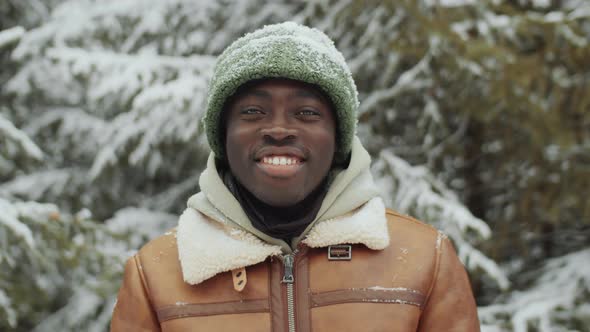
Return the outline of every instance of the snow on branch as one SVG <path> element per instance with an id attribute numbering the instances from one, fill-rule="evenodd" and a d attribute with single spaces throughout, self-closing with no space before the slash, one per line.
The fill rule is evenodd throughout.
<path id="1" fill-rule="evenodd" d="M 53 136 L 53 140 L 49 142 L 45 142 L 45 148 L 51 150 L 53 154 L 59 153 L 62 156 L 75 155 L 77 160 L 82 157 L 90 159 L 94 157 L 98 148 L 98 142 L 102 138 L 107 127 L 107 123 L 102 119 L 86 112 L 83 109 L 70 107 L 53 107 L 44 110 L 38 117 L 32 118 L 24 129 L 31 137 L 49 135 Z"/>
<path id="2" fill-rule="evenodd" d="M 373 173 L 380 179 L 376 181 L 382 184 L 382 196 L 393 208 L 405 213 L 411 214 L 438 227 L 453 239 L 459 256 L 469 270 L 473 271 L 479 268 L 486 272 L 502 289 L 508 288 L 510 283 L 504 273 L 497 264 L 474 247 L 472 242 L 476 242 L 477 238 L 486 239 L 491 236 L 491 230 L 484 221 L 472 215 L 470 211 L 460 202 L 454 193 L 438 180 L 425 167 L 411 165 L 388 150 L 383 150 L 379 155 L 372 168 Z"/>
<path id="3" fill-rule="evenodd" d="M 54 218 L 58 216 L 58 210 L 56 206 L 52 204 L 45 204 L 34 202 L 12 202 L 0 197 L 0 267 L 2 267 L 0 274 L 0 312 L 5 312 L 0 317 L 0 323 L 4 316 L 7 324 L 11 327 L 16 327 L 17 322 L 22 306 L 21 299 L 15 298 L 11 291 L 11 271 L 16 271 L 17 266 L 24 271 L 26 268 L 22 266 L 21 253 L 25 251 L 30 258 L 34 256 L 41 257 L 40 250 L 37 240 L 38 234 L 35 233 L 31 224 L 40 223 Z M 8 270 L 8 274 L 4 273 Z"/>
<path id="4" fill-rule="evenodd" d="M 83 76 L 93 88 L 86 91 L 91 102 L 87 113 L 98 114 L 116 111 L 118 107 L 131 107 L 129 111 L 120 113 L 108 122 L 95 121 L 79 112 L 61 111 L 67 118 L 78 117 L 82 127 L 68 126 L 68 122 L 62 121 L 62 127 L 66 126 L 76 132 L 82 132 L 84 128 L 92 124 L 91 137 L 86 137 L 84 145 L 98 145 L 98 149 L 90 147 L 85 150 L 99 150 L 90 172 L 92 180 L 101 174 L 106 168 L 123 162 L 133 166 L 143 165 L 148 175 L 153 176 L 163 165 L 163 152 L 158 149 L 162 145 L 169 145 L 179 142 L 197 141 L 199 133 L 199 119 L 204 108 L 206 87 L 214 62 L 214 57 L 197 55 L 186 57 L 177 57 L 148 54 L 129 55 L 105 51 L 91 51 L 73 48 L 50 48 L 46 55 L 59 64 L 67 64 L 66 72 L 61 75 L 70 78 Z M 44 122 L 60 113 L 43 115 L 37 122 Z M 206 148 L 201 149 L 206 153 Z"/>
<path id="5" fill-rule="evenodd" d="M 188 177 L 179 183 L 174 185 L 166 190 L 152 197 L 144 199 L 141 205 L 146 208 L 149 207 L 156 210 L 163 211 L 170 211 L 173 206 L 179 202 L 183 202 L 188 197 L 192 194 L 198 191 L 198 181 L 202 171 L 201 169 L 195 169 L 194 174 Z"/>
<path id="6" fill-rule="evenodd" d="M 0 114 L 0 143 L 5 146 L 0 151 L 1 154 L 6 154 L 9 158 L 14 157 L 18 154 L 23 153 L 27 156 L 33 159 L 39 160 L 43 160 L 43 153 L 39 147 L 22 131 L 15 127 L 13 123 Z"/>
<path id="7" fill-rule="evenodd" d="M 65 326 L 76 330 L 97 332 L 107 330 L 116 298 L 116 292 L 119 286 L 118 282 L 111 281 L 121 279 L 123 261 L 136 252 L 139 247 L 149 240 L 163 233 L 174 226 L 177 216 L 141 208 L 129 207 L 116 212 L 114 217 L 106 221 L 104 225 L 94 225 L 96 229 L 92 232 L 78 232 L 72 242 L 85 248 L 81 260 L 82 266 L 91 264 L 98 267 L 100 275 L 93 274 L 91 270 L 86 267 L 78 268 L 74 272 L 80 274 L 81 282 L 67 284 L 67 296 L 62 303 L 61 308 L 45 316 L 32 331 L 36 332 L 55 331 L 61 329 Z M 84 226 L 91 223 L 79 222 Z"/>
<path id="8" fill-rule="evenodd" d="M 528 332 L 530 326 L 535 326 L 539 332 L 565 331 L 565 328 L 574 324 L 587 324 L 590 320 L 590 305 L 581 306 L 580 303 L 587 302 L 590 291 L 590 249 L 586 249 L 548 260 L 535 274 L 539 276 L 534 282 L 533 286 L 523 291 L 514 291 L 507 298 L 492 305 L 480 308 L 479 315 L 483 324 L 497 326 L 500 321 L 504 325 L 511 324 L 514 332 Z"/>
<path id="9" fill-rule="evenodd" d="M 291 14 L 287 8 L 296 6 L 282 2 L 242 1 L 232 1 L 231 6 L 226 3 L 214 1 L 176 0 L 146 0 L 90 1 L 71 0 L 63 2 L 53 10 L 50 20 L 24 37 L 22 42 L 13 54 L 17 59 L 42 54 L 49 47 L 76 47 L 95 50 L 108 49 L 124 53 L 163 52 L 174 55 L 199 53 L 206 54 L 218 53 L 229 43 L 254 26 L 259 26 L 272 20 L 280 22 L 289 19 Z M 219 28 L 225 24 L 224 29 Z"/>
<path id="10" fill-rule="evenodd" d="M 73 48 L 52 48 L 47 51 L 47 57 L 56 61 L 68 63 L 72 76 L 81 75 L 88 78 L 94 88 L 88 90 L 90 99 L 95 101 L 115 96 L 124 103 L 132 99 L 138 93 L 145 89 L 157 84 L 163 84 L 181 73 L 185 75 L 191 74 L 198 77 L 205 73 L 209 73 L 214 63 L 214 57 L 201 55 L 194 55 L 187 57 L 176 57 L 148 54 L 131 55 L 106 51 L 91 51 Z"/>
<path id="11" fill-rule="evenodd" d="M 104 331 L 110 320 L 115 301 L 114 296 L 107 301 L 89 287 L 89 285 L 74 286 L 74 293 L 69 299 L 65 306 L 43 319 L 31 332 L 45 332 L 62 330 L 64 326 L 78 326 L 84 323 L 89 325 L 84 331 Z"/>
<path id="12" fill-rule="evenodd" d="M 120 210 L 115 213 L 114 217 L 106 221 L 106 226 L 113 234 L 128 235 L 129 248 L 134 248 L 134 250 L 141 247 L 145 242 L 162 234 L 176 225 L 178 216 L 172 214 L 150 210 L 146 208 L 129 207 Z M 104 250 L 111 250 L 105 247 Z"/>
<path id="13" fill-rule="evenodd" d="M 63 47 L 59 48 L 48 48 L 46 55 L 51 59 L 73 63 L 77 69 L 75 73 L 88 73 L 90 69 L 94 67 L 100 69 L 110 67 L 118 67 L 122 68 L 131 66 L 145 71 L 149 71 L 155 67 L 165 68 L 169 68 L 177 70 L 183 70 L 187 69 L 196 70 L 200 72 L 208 70 L 214 63 L 216 57 L 205 55 L 193 55 L 184 57 L 176 56 L 169 56 L 146 53 L 142 54 L 132 54 L 118 53 L 104 50 L 100 51 L 95 50 L 91 51 L 80 48 L 68 47 Z"/>
<path id="14" fill-rule="evenodd" d="M 89 114 L 82 109 L 69 107 L 61 107 L 59 108 L 48 108 L 44 110 L 40 116 L 30 121 L 24 129 L 29 135 L 34 136 L 47 127 L 58 124 L 62 127 L 59 134 L 57 136 L 61 137 L 66 136 L 74 136 L 81 135 L 78 133 L 86 133 L 99 132 L 104 129 L 105 121 Z M 86 138 L 95 139 L 98 137 L 90 135 L 91 137 L 86 136 Z M 76 137 L 79 139 L 82 137 Z"/>
<path id="15" fill-rule="evenodd" d="M 207 76 L 197 76 L 185 73 L 181 73 L 176 79 L 160 84 L 154 84 L 142 90 L 133 100 L 132 108 L 129 112 L 123 113 L 113 119 L 103 134 L 103 138 L 99 141 L 101 146 L 90 172 L 92 178 L 99 176 L 107 167 L 116 165 L 124 160 L 130 165 L 145 165 L 148 176 L 152 176 L 165 164 L 160 153 L 165 153 L 160 147 L 174 143 L 186 144 L 190 141 L 196 141 L 200 133 L 199 122 L 206 100 L 206 92 Z M 202 147 L 201 150 L 206 154 L 206 148 Z M 179 151 L 180 156 L 187 152 Z"/>
<path id="16" fill-rule="evenodd" d="M 17 26 L 12 28 L 0 31 L 0 49 L 13 43 L 17 42 L 25 33 L 25 29 L 19 26 Z"/>
<path id="17" fill-rule="evenodd" d="M 434 7 L 436 6 L 452 8 L 457 7 L 472 6 L 477 4 L 477 0 L 426 0 L 422 1 L 428 6 L 430 7 Z"/>
<path id="18" fill-rule="evenodd" d="M 18 219 L 21 217 L 19 211 L 16 206 L 5 200 L 0 198 L 0 211 L 3 211 L 0 215 L 0 225 L 4 226 L 11 230 L 16 236 L 23 239 L 27 246 L 32 247 L 35 245 L 32 233 L 30 229 L 23 223 Z M 0 255 L 0 259 L 1 257 L 4 255 Z"/>
<path id="19" fill-rule="evenodd" d="M 18 314 L 17 316 L 17 312 L 13 306 L 11 300 L 5 292 L 1 289 L 0 290 L 0 310 L 4 311 L 7 321 L 9 326 L 14 327 L 16 327 L 17 320 Z"/>
<path id="20" fill-rule="evenodd" d="M 26 36 L 13 55 L 18 58 L 42 53 L 47 46 L 51 44 L 61 46 L 76 44 L 94 49 L 106 47 L 113 48 L 126 43 L 123 31 L 132 28 L 131 39 L 138 40 L 145 36 L 152 36 L 158 32 L 166 32 L 171 34 L 174 27 L 170 21 L 178 20 L 177 16 L 180 16 L 187 12 L 198 12 L 199 8 L 204 11 L 209 7 L 224 7 L 214 2 L 178 0 L 161 1 L 155 0 L 130 0 L 93 2 L 87 1 L 70 0 L 64 1 L 52 11 L 51 19 L 38 28 L 33 33 Z M 201 21 L 196 13 L 193 17 L 196 22 Z"/>
<path id="21" fill-rule="evenodd" d="M 70 136 L 75 138 L 83 135 L 84 139 L 68 140 L 69 142 L 84 142 L 75 148 L 85 155 L 99 151 L 93 163 L 91 178 L 95 178 L 109 166 L 113 166 L 123 162 L 132 165 L 144 165 L 148 175 L 152 176 L 163 166 L 161 154 L 157 147 L 176 142 L 196 141 L 199 134 L 199 119 L 204 108 L 206 87 L 214 61 L 214 57 L 206 56 L 176 57 L 142 54 L 138 55 L 121 54 L 105 51 L 99 52 L 68 48 L 48 50 L 48 56 L 62 65 L 53 67 L 63 71 L 63 64 L 67 64 L 67 71 L 60 75 L 71 78 L 82 75 L 92 84 L 93 88 L 87 90 L 89 100 L 100 103 L 96 105 L 88 104 L 89 111 L 66 108 L 51 110 L 43 114 L 30 125 L 30 132 L 37 132 L 52 120 L 57 122 L 62 115 L 59 136 L 65 139 Z M 111 111 L 119 105 L 131 105 L 129 112 L 122 112 L 109 122 L 93 117 Z M 15 84 L 27 81 L 20 78 Z M 206 153 L 206 148 L 201 149 Z"/>
<path id="22" fill-rule="evenodd" d="M 55 205 L 26 201 L 10 201 L 0 198 L 0 275 L 0 325 L 16 328 L 19 321 L 36 314 L 39 318 L 30 321 L 38 324 L 32 331 L 78 330 L 83 331 L 105 331 L 108 327 L 119 283 L 112 281 L 121 279 L 125 259 L 147 241 L 174 226 L 177 216 L 145 209 L 129 207 L 115 213 L 114 217 L 103 224 L 89 220 L 91 213 L 86 210 L 73 215 L 61 213 Z M 12 287 L 20 282 L 22 286 L 26 279 L 26 287 Z M 31 307 L 32 300 L 37 304 Z"/>
<path id="23" fill-rule="evenodd" d="M 398 96 L 402 93 L 423 89 L 428 87 L 432 84 L 432 80 L 428 78 L 419 78 L 419 75 L 427 72 L 429 63 L 432 58 L 431 53 L 427 53 L 417 64 L 408 70 L 401 74 L 393 86 L 377 91 L 372 92 L 364 101 L 359 108 L 359 116 L 363 118 L 363 114 L 378 108 L 377 105 L 381 102 L 388 99 L 392 99 Z"/>
<path id="24" fill-rule="evenodd" d="M 30 200 L 39 200 L 49 193 L 53 196 L 57 196 L 67 191 L 72 189 L 72 180 L 76 177 L 80 177 L 84 175 L 80 170 L 70 169 L 51 169 L 47 170 L 41 170 L 34 172 L 17 176 L 10 180 L 0 185 L 0 194 L 6 197 L 25 197 Z"/>

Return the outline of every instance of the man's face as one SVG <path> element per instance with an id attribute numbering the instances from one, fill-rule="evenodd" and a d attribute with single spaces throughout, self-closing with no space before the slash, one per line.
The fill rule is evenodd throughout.
<path id="1" fill-rule="evenodd" d="M 241 91 L 235 96 L 226 109 L 226 151 L 230 169 L 239 182 L 261 201 L 272 206 L 291 206 L 301 201 L 317 188 L 330 170 L 335 150 L 335 118 L 329 102 L 316 88 L 301 82 L 282 79 L 269 79 L 254 84 Z"/>

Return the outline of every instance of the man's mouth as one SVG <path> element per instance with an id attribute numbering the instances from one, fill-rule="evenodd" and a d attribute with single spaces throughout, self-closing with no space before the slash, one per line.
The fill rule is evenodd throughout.
<path id="1" fill-rule="evenodd" d="M 262 157 L 259 161 L 260 163 L 268 165 L 281 166 L 288 166 L 301 164 L 303 161 L 299 158 L 294 156 L 284 155 L 272 155 L 270 156 L 266 156 Z"/>
<path id="2" fill-rule="evenodd" d="M 305 162 L 305 160 L 297 156 L 289 155 L 270 154 L 261 157 L 261 158 L 255 161 L 261 171 L 268 176 L 272 178 L 281 178 L 285 179 L 290 178 L 294 176 L 300 171 L 302 167 Z"/>

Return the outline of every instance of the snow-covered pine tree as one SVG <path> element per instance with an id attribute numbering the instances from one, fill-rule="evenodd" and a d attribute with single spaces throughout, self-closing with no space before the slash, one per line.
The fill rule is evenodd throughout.
<path id="1" fill-rule="evenodd" d="M 524 290 L 516 290 L 501 297 L 495 304 L 480 308 L 479 315 L 482 323 L 483 331 L 510 331 L 519 332 L 536 331 L 543 332 L 566 331 L 588 331 L 590 324 L 590 304 L 588 300 L 590 293 L 590 268 L 587 264 L 590 260 L 590 249 L 583 249 L 578 251 L 547 260 L 540 268 L 530 271 L 523 276 L 530 284 Z"/>
<path id="2" fill-rule="evenodd" d="M 278 7 L 259 12 L 260 2 L 238 4 L 234 11 L 227 11 L 223 4 L 188 1 L 134 1 L 101 3 L 70 1 L 58 5 L 44 24 L 26 33 L 11 58 L 18 70 L 2 88 L 2 97 L 7 107 L 1 111 L 13 135 L 6 139 L 12 144 L 37 141 L 43 156 L 42 162 L 16 165 L 14 152 L 3 159 L 10 162 L 0 188 L 3 208 L 12 208 L 9 221 L 1 225 L 3 247 L 24 254 L 30 252 L 30 243 L 48 254 L 46 260 L 56 265 L 52 271 L 43 270 L 35 259 L 14 258 L 3 263 L 18 261 L 22 266 L 22 273 L 9 266 L 1 281 L 7 290 L 2 297 L 6 316 L 0 316 L 3 327 L 23 331 L 37 325 L 36 331 L 70 330 L 101 331 L 106 329 L 121 275 L 122 261 L 149 239 L 173 226 L 176 217 L 161 211 L 179 212 L 188 196 L 198 190 L 197 180 L 209 151 L 198 126 L 207 80 L 215 55 L 230 42 L 251 28 L 256 22 L 238 20 L 244 12 L 260 15 L 258 24 L 268 21 Z M 24 201 L 51 201 L 65 211 L 53 224 L 41 215 L 36 219 L 27 217 L 37 203 L 20 203 Z M 105 220 L 103 227 L 99 223 L 87 232 L 70 213 L 80 210 L 85 218 Z M 34 237 L 24 242 L 9 234 L 8 222 Z M 86 249 L 75 252 L 76 262 L 71 264 L 72 248 L 79 245 Z M 45 284 L 27 280 L 24 275 L 34 275 Z M 30 286 L 31 293 L 14 293 L 20 289 Z M 45 232 L 38 227 L 53 227 L 54 233 Z M 54 285 L 53 293 L 47 293 L 46 285 Z M 89 233 L 98 238 L 83 240 Z M 59 279 L 59 274 L 71 277 Z"/>
<path id="3" fill-rule="evenodd" d="M 588 107 L 588 82 L 579 78 L 589 71 L 589 4 L 584 1 L 408 1 L 370 6 L 357 2 L 316 2 L 306 10 L 320 13 L 307 21 L 326 30 L 333 36 L 351 63 L 361 92 L 361 134 L 376 158 L 375 170 L 391 170 L 386 182 L 396 199 L 392 205 L 431 222 L 437 222 L 437 206 L 428 204 L 425 211 L 412 205 L 412 199 L 429 199 L 428 190 L 417 189 L 427 182 L 434 193 L 446 193 L 436 184 L 439 179 L 459 194 L 462 201 L 494 230 L 494 239 L 486 246 L 496 260 L 503 261 L 515 291 L 514 296 L 496 298 L 499 286 L 507 286 L 501 277 L 492 282 L 485 277 L 473 279 L 481 304 L 493 302 L 496 309 L 508 300 L 510 309 L 528 303 L 533 309 L 518 315 L 515 310 L 503 310 L 487 323 L 491 326 L 498 325 L 501 331 L 516 329 L 523 331 L 530 325 L 547 331 L 562 328 L 585 330 L 589 315 L 577 294 L 589 294 L 590 269 L 581 268 L 577 273 L 548 272 L 558 263 L 543 263 L 547 257 L 565 255 L 550 262 L 581 262 L 590 239 L 589 188 L 590 175 L 586 166 L 590 160 L 590 113 L 585 111 Z M 395 156 L 433 170 L 437 180 L 418 181 L 402 171 L 404 163 Z M 535 293 L 570 275 L 573 287 L 556 299 Z M 460 209 L 455 209 L 452 200 L 441 205 L 457 214 L 452 219 L 460 222 Z M 518 289 L 531 295 L 521 302 L 516 301 Z M 459 249 L 472 236 L 454 240 Z M 540 270 L 552 276 L 535 280 Z M 428 174 L 426 170 L 413 169 L 412 173 Z M 471 254 L 479 255 L 477 251 L 466 250 Z"/>
<path id="4" fill-rule="evenodd" d="M 303 3 L 248 1 L 201 2 L 185 0 L 128 0 L 120 1 L 65 1 L 37 28 L 26 32 L 11 58 L 19 66 L 0 96 L 9 102 L 1 114 L 39 146 L 44 158 L 42 163 L 26 162 L 26 172 L 14 167 L 0 187 L 0 195 L 5 201 L 30 200 L 53 202 L 67 214 L 87 208 L 95 219 L 103 220 L 116 250 L 96 249 L 118 259 L 147 239 L 172 224 L 188 195 L 197 190 L 197 179 L 208 151 L 197 121 L 204 106 L 205 87 L 215 56 L 235 38 L 264 24 L 293 20 L 323 29 L 335 40 L 349 62 L 359 87 L 362 102 L 359 134 L 375 158 L 374 169 L 389 205 L 439 226 L 451 236 L 470 271 L 481 303 L 516 303 L 513 297 L 495 298 L 509 283 L 494 261 L 482 253 L 481 240 L 490 237 L 490 226 L 494 231 L 490 253 L 505 262 L 513 287 L 527 289 L 520 274 L 531 269 L 530 256 L 539 261 L 546 255 L 546 244 L 528 240 L 540 234 L 555 236 L 535 226 L 535 217 L 545 224 L 562 226 L 573 231 L 588 224 L 583 193 L 590 189 L 583 161 L 588 152 L 587 115 L 578 113 L 589 100 L 580 98 L 567 105 L 566 97 L 583 95 L 587 85 L 575 71 L 587 72 L 588 6 L 584 1 L 405 1 L 369 4 L 362 1 L 327 0 Z M 68 289 L 69 303 L 51 304 L 51 309 L 67 308 L 45 318 L 38 330 L 103 330 L 112 293 L 105 292 L 91 305 L 83 307 L 84 292 L 93 288 Z M 513 319 L 514 312 L 482 309 L 489 331 L 508 331 L 547 316 L 555 326 L 570 326 L 587 312 L 574 298 L 570 303 L 576 316 L 568 321 L 557 306 Z M 586 248 L 583 238 L 555 247 L 554 255 Z M 547 221 L 546 216 L 565 206 L 565 213 Z M 89 309 L 77 316 L 66 310 L 77 307 Z M 23 327 L 37 324 L 42 317 L 30 317 Z M 580 282 L 575 290 L 584 294 L 588 289 L 587 283 Z M 573 277 L 586 281 L 587 270 Z M 524 248 L 533 243 L 533 253 L 513 248 Z M 550 278 L 540 278 L 535 285 L 546 284 Z M 539 185 L 551 189 L 540 196 Z M 524 242 L 512 235 L 526 233 Z M 534 294 L 540 285 L 524 291 Z M 547 272 L 556 266 L 548 263 Z M 114 277 L 108 280 L 118 287 Z"/>

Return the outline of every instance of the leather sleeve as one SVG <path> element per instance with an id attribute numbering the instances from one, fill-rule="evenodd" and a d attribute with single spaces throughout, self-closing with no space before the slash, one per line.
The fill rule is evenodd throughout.
<path id="1" fill-rule="evenodd" d="M 146 286 L 138 256 L 137 255 L 130 258 L 126 263 L 123 281 L 117 297 L 117 302 L 114 309 L 112 318 L 110 332 L 137 332 L 160 331 L 160 327 L 155 313 L 150 302 L 148 290 Z"/>
<path id="2" fill-rule="evenodd" d="M 446 332 L 454 331 L 461 332 L 476 332 L 481 331 L 477 314 L 477 309 L 468 276 L 464 267 L 458 258 L 452 245 L 446 237 L 440 238 L 440 245 L 437 249 L 439 257 L 436 264 L 434 277 L 424 310 L 423 310 L 418 329 L 419 332 L 429 332 L 433 331 Z"/>

